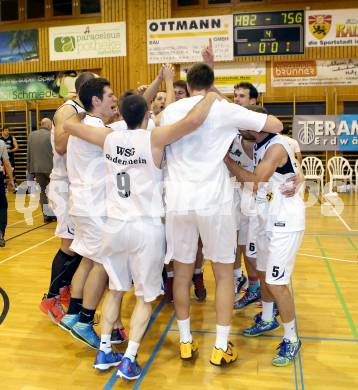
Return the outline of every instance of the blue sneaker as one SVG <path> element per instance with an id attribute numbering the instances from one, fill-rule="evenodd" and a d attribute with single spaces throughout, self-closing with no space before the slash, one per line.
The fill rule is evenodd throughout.
<path id="1" fill-rule="evenodd" d="M 95 361 L 93 365 L 94 368 L 100 371 L 105 371 L 112 367 L 118 366 L 123 358 L 123 354 L 121 353 L 116 353 L 112 351 L 106 354 L 106 353 L 100 350 L 97 351 L 97 352 Z"/>
<path id="2" fill-rule="evenodd" d="M 279 349 L 279 351 L 277 355 L 272 359 L 272 364 L 279 367 L 286 366 L 293 362 L 302 344 L 300 340 L 299 339 L 295 342 L 291 342 L 290 340 L 284 339 L 283 340 L 279 345 L 277 349 Z"/>
<path id="3" fill-rule="evenodd" d="M 279 327 L 280 325 L 276 318 L 275 318 L 271 321 L 267 321 L 269 322 L 263 321 L 255 322 L 254 325 L 248 328 L 243 331 L 243 335 L 249 337 L 253 337 L 261 335 L 261 334 L 273 331 Z"/>
<path id="4" fill-rule="evenodd" d="M 70 332 L 74 325 L 78 322 L 79 318 L 79 314 L 66 314 L 61 320 L 58 325 L 64 330 L 68 332 Z"/>
<path id="5" fill-rule="evenodd" d="M 250 304 L 260 300 L 261 299 L 260 290 L 258 287 L 257 289 L 252 291 L 248 290 L 246 292 L 242 298 L 234 304 L 234 309 L 240 309 L 245 307 Z"/>
<path id="6" fill-rule="evenodd" d="M 136 360 L 133 362 L 128 358 L 127 357 L 123 357 L 118 367 L 117 376 L 128 380 L 135 380 L 139 378 L 141 374 L 142 370 L 138 364 Z"/>
<path id="7" fill-rule="evenodd" d="M 241 290 L 245 287 L 246 287 L 248 280 L 247 278 L 243 273 L 242 276 L 238 278 L 234 281 L 235 287 L 235 293 L 236 295 L 240 294 Z"/>
<path id="8" fill-rule="evenodd" d="M 274 302 L 273 309 L 273 317 L 275 317 L 279 316 L 279 311 L 276 304 Z M 254 316 L 254 321 L 257 322 L 261 321 L 262 317 L 262 312 L 260 312 Z"/>
<path id="9" fill-rule="evenodd" d="M 88 323 L 83 323 L 77 322 L 73 327 L 70 332 L 73 337 L 91 347 L 95 349 L 99 349 L 100 343 L 100 339 L 94 330 L 93 325 L 92 323 L 86 324 Z"/>

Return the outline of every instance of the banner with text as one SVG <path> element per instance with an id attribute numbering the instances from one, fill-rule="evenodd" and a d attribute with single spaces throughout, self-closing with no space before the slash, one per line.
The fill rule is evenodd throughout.
<path id="1" fill-rule="evenodd" d="M 353 46 L 358 45 L 358 8 L 353 9 L 318 10 L 305 11 L 306 24 L 305 25 L 305 43 L 306 47 L 342 46 Z"/>
<path id="2" fill-rule="evenodd" d="M 147 21 L 147 59 L 149 64 L 164 63 L 172 63 L 195 62 L 202 61 L 201 50 L 209 44 L 209 38 L 212 39 L 215 61 L 228 61 L 233 60 L 233 28 L 232 15 L 205 17 L 189 18 L 150 20 Z"/>
<path id="3" fill-rule="evenodd" d="M 30 29 L 28 30 L 22 30 L 8 31 L 0 32 L 0 63 L 10 63 L 23 61 L 27 61 L 38 60 L 39 56 L 38 47 L 38 29 Z"/>
<path id="4" fill-rule="evenodd" d="M 50 61 L 64 60 L 111 57 L 126 56 L 126 27 L 125 22 L 117 22 L 113 23 L 106 23 L 83 25 L 57 27 L 49 28 Z"/>
<path id="5" fill-rule="evenodd" d="M 330 60 L 326 61 L 320 60 L 295 61 L 273 62 L 271 69 L 271 83 L 272 87 L 293 87 L 343 85 L 358 85 L 358 59 L 341 59 L 339 60 Z"/>
<path id="6" fill-rule="evenodd" d="M 225 63 L 219 64 L 215 63 L 214 74 L 215 72 L 215 78 L 214 85 L 221 93 L 228 94 L 233 94 L 234 88 L 235 85 L 241 82 L 248 82 L 254 85 L 260 93 L 266 92 L 266 67 L 264 62 L 260 62 L 256 63 L 231 63 L 229 64 Z M 186 74 L 191 65 L 181 65 L 180 70 L 180 79 L 186 80 Z"/>
<path id="7" fill-rule="evenodd" d="M 332 151 L 336 150 L 343 151 L 358 151 L 358 112 L 357 115 L 342 115 L 338 116 L 328 115 L 300 115 L 294 116 L 292 131 L 293 138 L 297 140 L 302 151 Z"/>

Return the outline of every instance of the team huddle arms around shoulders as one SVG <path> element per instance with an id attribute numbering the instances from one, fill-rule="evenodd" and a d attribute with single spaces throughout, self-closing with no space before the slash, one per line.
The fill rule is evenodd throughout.
<path id="1" fill-rule="evenodd" d="M 280 316 L 285 334 L 271 362 L 276 366 L 284 366 L 293 362 L 301 346 L 296 330 L 293 302 L 288 285 L 294 266 L 295 256 L 303 237 L 305 214 L 300 188 L 302 173 L 287 140 L 279 134 L 283 128 L 282 122 L 257 105 L 258 94 L 256 88 L 247 82 L 235 86 L 233 103 L 214 87 L 213 55 L 211 43 L 203 51 L 203 63 L 194 64 L 188 71 L 186 81 L 174 81 L 174 69 L 169 63 L 162 66 L 157 77 L 150 85 L 126 91 L 117 99 L 109 81 L 89 72 L 82 73 L 76 81 L 76 97 L 60 106 L 54 116 L 51 133 L 54 161 L 49 190 L 50 205 L 57 218 L 56 234 L 62 242 L 53 262 L 50 286 L 39 307 L 62 329 L 97 351 L 93 367 L 101 372 L 116 367 L 118 377 L 128 380 L 138 379 L 142 372 L 138 352 L 152 313 L 152 303 L 163 294 L 167 303 L 173 302 L 179 331 L 178 355 L 181 359 L 191 360 L 200 348 L 192 334 L 190 323 L 190 287 L 193 280 L 197 300 L 204 301 L 206 296 L 203 274 L 204 259 L 210 261 L 215 278 L 216 338 L 211 352 L 210 363 L 219 367 L 237 361 L 238 351 L 229 337 L 234 310 L 243 310 L 247 305 L 262 300 L 262 312 L 256 314 L 252 325 L 242 332 L 248 338 L 278 329 Z M 120 318 L 123 295 L 133 289 L 136 297 L 127 333 Z M 100 335 L 94 329 L 94 318 L 97 307 L 106 290 L 101 310 Z M 116 352 L 112 345 L 128 342 L 124 353 Z M 244 258 L 247 277 L 242 272 L 241 257 Z M 166 90 L 159 90 L 164 82 Z"/>

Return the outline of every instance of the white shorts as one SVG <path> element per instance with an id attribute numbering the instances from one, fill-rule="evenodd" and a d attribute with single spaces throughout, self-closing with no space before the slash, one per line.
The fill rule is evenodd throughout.
<path id="1" fill-rule="evenodd" d="M 105 217 L 94 217 L 72 216 L 72 219 L 74 223 L 75 231 L 74 239 L 70 247 L 71 250 L 77 253 L 82 256 L 99 263 L 103 264 L 103 259 L 101 249 L 102 247 L 103 235 L 104 237 L 103 230 L 106 219 Z"/>
<path id="2" fill-rule="evenodd" d="M 165 244 L 165 233 L 164 226 L 160 219 L 143 218 L 139 218 L 133 221 L 124 221 L 108 218 L 106 226 L 102 249 L 104 256 L 104 265 L 109 277 L 109 288 L 113 290 L 122 291 L 130 291 L 133 281 L 136 296 L 143 296 L 146 302 L 153 301 L 159 295 L 163 293 L 162 286 L 162 271 L 164 266 Z"/>
<path id="3" fill-rule="evenodd" d="M 199 234 L 203 244 L 203 254 L 205 259 L 215 262 L 226 263 L 234 263 L 237 243 L 236 223 L 234 211 L 232 206 L 223 205 L 220 209 L 212 210 L 208 210 L 188 211 L 186 214 L 174 212 L 167 213 L 166 220 L 166 229 L 167 251 L 165 261 L 166 265 L 173 259 L 182 263 L 190 264 L 195 262 L 198 245 Z"/>
<path id="4" fill-rule="evenodd" d="M 257 216 L 250 216 L 249 219 L 247 234 L 246 241 L 246 253 L 247 257 L 254 258 L 258 257 L 257 256 L 257 247 L 256 243 L 258 230 L 259 226 L 259 221 Z"/>
<path id="5" fill-rule="evenodd" d="M 240 213 L 239 222 L 240 220 L 239 229 L 238 227 L 239 231 L 238 245 L 246 245 L 247 243 L 250 220 L 250 217 L 240 212 Z"/>
<path id="6" fill-rule="evenodd" d="M 48 196 L 50 208 L 52 209 L 57 219 L 57 224 L 55 234 L 58 237 L 66 239 L 74 239 L 74 224 L 71 217 L 68 212 L 69 192 L 69 185 L 67 181 L 51 180 L 48 187 Z"/>
<path id="7" fill-rule="evenodd" d="M 283 233 L 274 231 L 270 232 L 260 231 L 257 236 L 257 270 L 259 271 L 266 272 L 266 281 L 268 284 L 279 285 L 285 285 L 289 284 L 291 275 L 293 271 L 296 253 L 300 246 L 304 235 L 304 231 L 289 232 Z"/>

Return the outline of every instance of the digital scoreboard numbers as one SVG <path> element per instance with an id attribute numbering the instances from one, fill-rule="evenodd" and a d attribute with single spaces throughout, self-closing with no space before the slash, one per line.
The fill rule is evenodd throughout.
<path id="1" fill-rule="evenodd" d="M 304 11 L 288 11 L 244 13 L 234 14 L 233 18 L 234 56 L 276 55 L 281 55 L 300 54 L 304 53 Z"/>

